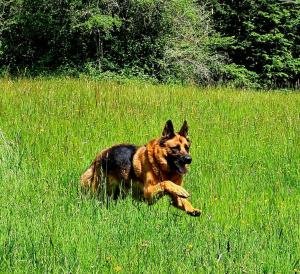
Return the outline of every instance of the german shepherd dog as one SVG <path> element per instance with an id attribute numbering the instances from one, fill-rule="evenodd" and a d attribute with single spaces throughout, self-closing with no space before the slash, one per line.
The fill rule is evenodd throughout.
<path id="1" fill-rule="evenodd" d="M 168 120 L 162 133 L 161 137 L 152 140 L 143 146 L 138 146 L 130 144 L 123 144 L 115 145 L 100 152 L 90 166 L 81 177 L 81 184 L 83 188 L 91 189 L 93 193 L 106 191 L 106 194 L 116 199 L 120 194 L 121 189 L 126 192 L 131 191 L 134 197 L 141 198 L 150 204 L 162 196 L 166 194 L 171 197 L 173 205 L 178 208 L 193 216 L 199 216 L 201 211 L 193 207 L 187 199 L 190 195 L 183 187 L 183 176 L 188 170 L 188 166 L 192 161 L 189 151 L 191 143 L 188 137 L 188 126 L 185 120 L 179 132 L 175 133 L 173 126 L 172 121 Z"/>

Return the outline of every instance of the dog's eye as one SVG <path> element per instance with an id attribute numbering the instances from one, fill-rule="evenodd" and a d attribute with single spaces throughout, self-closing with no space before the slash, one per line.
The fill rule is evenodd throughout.
<path id="1" fill-rule="evenodd" d="M 185 148 L 188 153 L 189 150 L 189 146 L 187 145 L 185 145 Z"/>
<path id="2" fill-rule="evenodd" d="M 177 152 L 180 150 L 180 146 L 178 145 L 174 147 L 171 147 L 172 152 L 176 153 Z"/>

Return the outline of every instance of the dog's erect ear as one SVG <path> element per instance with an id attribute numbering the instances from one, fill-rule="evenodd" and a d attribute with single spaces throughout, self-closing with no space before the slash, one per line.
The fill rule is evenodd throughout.
<path id="1" fill-rule="evenodd" d="M 162 137 L 165 139 L 170 139 L 174 137 L 175 136 L 174 129 L 173 125 L 171 120 L 168 120 L 166 123 L 165 127 L 162 133 Z"/>
<path id="2" fill-rule="evenodd" d="M 177 133 L 180 135 L 186 138 L 188 135 L 188 125 L 186 120 L 185 120 L 179 132 Z"/>

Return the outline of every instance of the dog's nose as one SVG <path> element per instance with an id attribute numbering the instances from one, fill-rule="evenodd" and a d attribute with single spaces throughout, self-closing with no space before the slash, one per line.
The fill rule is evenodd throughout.
<path id="1" fill-rule="evenodd" d="M 191 156 L 187 154 L 186 156 L 185 154 L 184 160 L 185 164 L 190 164 L 192 161 L 192 157 Z"/>

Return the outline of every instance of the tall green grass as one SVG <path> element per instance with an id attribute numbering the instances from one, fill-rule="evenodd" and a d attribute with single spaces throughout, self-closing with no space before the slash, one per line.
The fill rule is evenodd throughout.
<path id="1" fill-rule="evenodd" d="M 285 273 L 300 272 L 300 95 L 296 93 L 264 92 L 248 92 L 225 89 L 201 89 L 193 87 L 161 86 L 142 84 L 121 84 L 84 80 L 56 79 L 1 81 L 0 90 L 0 272 L 60 272 L 103 273 L 113 272 L 134 273 L 200 273 L 204 272 L 221 273 Z M 167 119 L 172 119 L 178 130 L 185 118 L 190 126 L 193 162 L 185 181 L 185 187 L 190 192 L 193 205 L 204 210 L 201 218 L 193 218 L 170 206 L 167 196 L 152 206 L 132 201 L 130 197 L 104 207 L 98 200 L 82 195 L 78 186 L 78 178 L 93 159 L 97 151 L 112 144 L 125 142 L 142 144 L 160 135 Z"/>

